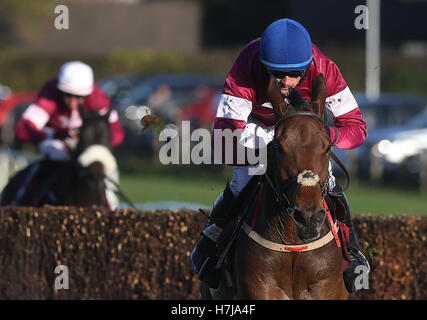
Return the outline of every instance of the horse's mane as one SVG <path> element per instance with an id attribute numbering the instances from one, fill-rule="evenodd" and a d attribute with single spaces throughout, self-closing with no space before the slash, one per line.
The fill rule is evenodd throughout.
<path id="1" fill-rule="evenodd" d="M 105 114 L 101 115 L 97 112 L 93 112 L 81 111 L 82 119 L 83 123 L 79 130 L 79 142 L 75 151 L 74 152 L 74 156 L 78 156 L 88 147 L 95 144 L 100 144 L 112 149 L 111 144 L 111 133 L 109 121 L 110 110 Z"/>
<path id="2" fill-rule="evenodd" d="M 304 99 L 300 91 L 296 89 L 291 89 L 289 93 L 286 98 L 288 101 L 288 105 L 286 109 L 286 114 L 290 113 L 301 112 L 308 112 L 312 111 L 310 105 L 307 100 Z"/>
<path id="3" fill-rule="evenodd" d="M 283 120 L 287 116 L 293 113 L 304 112 L 312 112 L 311 105 L 308 101 L 303 98 L 301 92 L 296 89 L 291 89 L 289 93 L 286 97 L 287 105 L 285 110 L 281 118 L 276 123 L 276 128 Z M 280 146 L 275 136 L 272 142 L 272 150 L 276 150 L 280 148 Z M 268 165 L 269 168 L 272 168 L 272 165 Z M 269 159 L 273 159 L 270 156 Z"/>

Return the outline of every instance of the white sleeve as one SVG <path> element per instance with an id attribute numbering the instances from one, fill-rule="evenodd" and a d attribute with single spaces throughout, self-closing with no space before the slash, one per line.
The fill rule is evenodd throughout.
<path id="1" fill-rule="evenodd" d="M 358 105 L 355 99 L 348 86 L 345 89 L 327 98 L 325 104 L 328 109 L 332 112 L 335 117 L 337 117 L 358 108 Z"/>
<path id="2" fill-rule="evenodd" d="M 226 94 L 222 94 L 217 110 L 216 117 L 231 119 L 236 120 L 242 120 L 246 122 L 252 110 L 252 102 L 245 99 L 236 97 Z"/>
<path id="3" fill-rule="evenodd" d="M 30 104 L 28 108 L 25 111 L 22 116 L 23 119 L 29 120 L 33 123 L 34 123 L 37 128 L 37 129 L 41 130 L 46 124 L 49 120 L 50 116 L 44 109 L 39 106 L 35 104 Z"/>

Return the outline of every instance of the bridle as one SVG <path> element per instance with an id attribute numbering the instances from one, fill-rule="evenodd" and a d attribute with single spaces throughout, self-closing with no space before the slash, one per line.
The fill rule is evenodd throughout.
<path id="1" fill-rule="evenodd" d="M 278 127 L 280 125 L 287 120 L 291 118 L 302 116 L 309 116 L 319 121 L 323 124 L 328 135 L 329 135 L 328 128 L 326 125 L 325 119 L 321 120 L 323 119 L 315 113 L 306 111 L 302 111 L 300 112 L 296 112 L 286 115 L 278 120 L 275 125 L 274 127 L 275 131 Z"/>
<path id="2" fill-rule="evenodd" d="M 264 174 L 266 179 L 276 196 L 276 200 L 281 210 L 286 212 L 294 220 L 296 196 L 306 182 L 304 181 L 309 181 L 308 185 L 315 187 L 321 195 L 323 203 L 328 192 L 329 186 L 329 171 L 325 180 L 321 182 L 318 175 L 310 170 L 306 170 L 303 172 L 298 174 L 298 176 L 292 177 L 284 181 L 280 181 L 277 175 L 275 174 L 272 179 L 268 173 Z M 317 114 L 310 112 L 296 112 L 287 115 L 278 120 L 274 126 L 275 130 L 284 122 L 291 118 L 302 116 L 308 116 L 320 121 L 323 125 L 329 137 L 329 128 L 326 124 L 325 120 L 322 120 Z M 331 150 L 334 141 L 330 141 L 327 150 L 328 153 L 344 171 L 347 177 L 347 184 L 343 191 L 350 185 L 350 178 L 348 172 L 343 164 L 339 160 Z M 291 198 L 288 196 L 286 190 L 295 184 L 296 186 L 295 190 Z"/>
<path id="3" fill-rule="evenodd" d="M 276 196 L 276 200 L 281 210 L 285 211 L 289 214 L 292 219 L 294 219 L 296 197 L 298 193 L 303 185 L 299 182 L 297 177 L 294 177 L 282 182 L 277 181 L 277 176 L 273 176 L 276 178 L 274 182 L 271 179 L 268 173 L 266 173 L 265 177 L 270 186 L 274 192 Z M 321 195 L 322 203 L 327 194 L 329 186 L 327 177 L 324 182 L 320 181 L 317 182 L 316 185 L 311 185 L 316 188 Z M 291 198 L 288 197 L 286 190 L 291 187 L 295 183 L 296 187 Z M 316 175 L 311 171 L 307 173 L 311 176 L 307 178 L 312 178 L 313 175 Z M 300 173 L 299 176 L 304 174 Z"/>
<path id="4" fill-rule="evenodd" d="M 263 179 L 259 179 L 252 197 L 249 197 L 249 204 L 239 220 L 237 225 L 233 232 L 230 240 L 221 254 L 216 264 L 216 268 L 220 267 L 236 238 L 241 228 L 247 232 L 248 236 L 252 238 L 263 246 L 278 251 L 295 251 L 302 252 L 308 250 L 312 250 L 324 245 L 330 240 L 323 241 L 325 237 L 312 243 L 312 247 L 296 245 L 297 246 L 290 245 L 276 244 L 261 237 L 252 228 L 248 232 L 245 217 L 254 202 L 262 184 Z M 296 222 L 294 215 L 295 211 L 295 198 L 297 193 L 302 186 L 305 178 L 312 178 L 317 175 L 312 172 L 310 170 L 304 178 L 304 171 L 300 180 L 299 175 L 283 182 L 279 182 L 276 174 L 274 183 L 268 173 L 265 173 L 263 177 L 270 185 L 276 196 L 276 200 L 281 210 L 287 212 L 294 222 Z M 325 123 L 317 114 L 309 112 L 296 112 L 287 115 L 278 120 L 274 127 L 276 129 L 283 122 L 290 118 L 300 116 L 310 116 L 320 121 L 324 126 L 329 135 L 329 129 Z M 322 182 L 315 179 L 315 186 L 319 188 L 323 200 L 327 194 L 329 186 L 327 176 L 326 180 Z M 291 201 L 285 191 L 293 184 L 298 185 Z M 336 227 L 331 226 L 334 231 L 331 230 L 331 239 L 335 237 L 338 247 L 339 241 L 336 232 Z M 331 147 L 333 143 L 332 141 L 328 148 L 328 152 L 332 155 Z M 348 173 L 343 164 L 342 167 L 349 179 Z M 204 212 L 200 210 L 203 214 L 207 216 Z M 330 218 L 330 213 L 326 212 Z M 278 245 L 281 249 L 276 249 Z M 349 185 L 349 180 L 347 186 Z"/>

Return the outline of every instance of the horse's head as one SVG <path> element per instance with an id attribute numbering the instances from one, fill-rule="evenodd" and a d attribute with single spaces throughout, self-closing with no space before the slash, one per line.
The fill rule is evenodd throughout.
<path id="1" fill-rule="evenodd" d="M 321 228 L 324 223 L 325 213 L 323 206 L 323 200 L 326 192 L 328 172 L 328 154 L 330 147 L 330 139 L 326 128 L 321 119 L 325 110 L 325 100 L 328 92 L 322 75 L 315 80 L 311 102 L 302 100 L 297 92 L 293 92 L 288 98 L 289 104 L 282 106 L 280 118 L 276 124 L 273 145 L 273 152 L 269 167 L 273 182 L 278 191 L 287 202 L 287 212 L 290 213 L 295 223 L 298 234 L 301 240 L 308 241 L 313 240 L 319 237 Z"/>
<path id="2" fill-rule="evenodd" d="M 88 147 L 95 144 L 104 146 L 111 150 L 112 149 L 111 140 L 111 133 L 110 126 L 108 121 L 112 108 L 109 109 L 105 114 L 101 115 L 97 112 L 88 112 L 82 108 L 79 108 L 79 111 L 82 118 L 82 125 L 79 129 L 79 142 L 76 149 L 76 154 L 78 155 Z"/>

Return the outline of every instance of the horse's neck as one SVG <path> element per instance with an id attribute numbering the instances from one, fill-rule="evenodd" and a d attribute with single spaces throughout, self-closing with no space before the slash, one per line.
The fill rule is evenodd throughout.
<path id="1" fill-rule="evenodd" d="M 267 239 L 274 242 L 288 244 L 298 244 L 303 243 L 298 237 L 296 227 L 294 222 L 287 212 L 281 209 L 277 201 L 276 195 L 274 191 L 266 181 L 265 185 L 264 198 L 264 211 L 266 228 L 263 236 Z"/>
<path id="2" fill-rule="evenodd" d="M 79 138 L 79 142 L 76 149 L 76 154 L 83 152 L 87 148 L 94 144 L 98 145 L 102 145 L 106 147 L 111 151 L 112 150 L 110 125 L 107 117 L 96 114 L 83 119 L 83 124 L 80 130 Z"/>

